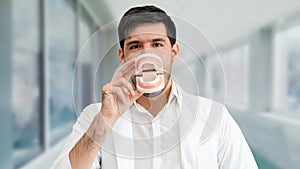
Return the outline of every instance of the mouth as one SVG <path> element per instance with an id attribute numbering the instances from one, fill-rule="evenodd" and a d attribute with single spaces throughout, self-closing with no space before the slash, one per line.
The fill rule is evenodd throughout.
<path id="1" fill-rule="evenodd" d="M 147 73 L 151 73 L 157 75 L 162 75 L 163 73 L 164 72 L 159 72 L 155 69 L 145 69 L 143 70 L 139 73 L 134 76 L 137 77 L 142 77 L 144 73 L 147 74 Z"/>
<path id="2" fill-rule="evenodd" d="M 138 90 L 144 93 L 153 93 L 161 90 L 164 86 L 164 78 L 162 69 L 163 69 L 162 65 L 162 61 L 160 57 L 153 54 L 143 54 L 136 59 L 136 71 L 135 75 L 136 81 L 136 85 Z"/>

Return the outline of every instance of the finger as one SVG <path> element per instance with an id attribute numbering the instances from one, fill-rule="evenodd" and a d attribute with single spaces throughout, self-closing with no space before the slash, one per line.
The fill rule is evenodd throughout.
<path id="1" fill-rule="evenodd" d="M 113 81 L 123 77 L 124 78 L 129 80 L 129 79 L 134 72 L 135 68 L 135 63 L 134 65 L 135 61 L 134 63 L 131 59 L 131 61 L 129 61 L 125 63 L 118 68 L 117 69 L 114 74 L 114 75 L 112 79 Z"/>
<path id="2" fill-rule="evenodd" d="M 131 104 L 143 95 L 143 93 L 138 91 L 139 90 L 135 90 L 135 95 L 128 96 L 130 97 L 130 102 Z"/>
<path id="3" fill-rule="evenodd" d="M 112 94 L 112 83 L 109 83 L 105 84 L 102 88 L 102 94 L 103 96 L 107 95 Z"/>
<path id="4" fill-rule="evenodd" d="M 119 104 L 126 103 L 126 100 L 128 100 L 128 95 L 125 95 L 124 90 L 123 92 L 122 88 L 118 87 L 113 87 L 114 98 L 117 105 L 119 106 Z"/>
<path id="5" fill-rule="evenodd" d="M 132 75 L 134 74 L 135 70 L 135 65 L 132 65 L 132 66 L 127 69 L 127 70 L 123 72 L 123 78 L 126 78 L 124 79 L 129 80 Z"/>
<path id="6" fill-rule="evenodd" d="M 130 68 L 135 66 L 135 61 L 134 60 L 130 60 L 124 63 L 118 68 L 120 70 L 118 71 L 125 72 Z"/>
<path id="7" fill-rule="evenodd" d="M 120 78 L 120 79 L 112 83 L 117 86 L 122 87 L 125 89 L 128 89 L 125 91 L 127 91 L 126 93 L 128 94 L 135 95 L 135 93 L 132 85 L 129 81 L 124 78 Z"/>

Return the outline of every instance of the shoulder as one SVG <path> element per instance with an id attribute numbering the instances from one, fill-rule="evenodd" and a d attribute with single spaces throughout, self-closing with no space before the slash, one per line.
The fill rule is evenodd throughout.
<path id="1" fill-rule="evenodd" d="M 184 113 L 190 112 L 188 113 L 194 113 L 193 117 L 195 117 L 195 128 L 197 131 L 198 135 L 200 134 L 200 143 L 203 143 L 209 140 L 213 136 L 219 135 L 220 131 L 224 126 L 224 122 L 228 121 L 226 120 L 230 114 L 229 114 L 227 109 L 224 104 L 205 97 L 199 96 L 198 96 L 182 91 L 182 104 L 183 110 L 188 110 Z"/>
<path id="2" fill-rule="evenodd" d="M 214 114 L 221 114 L 225 111 L 226 113 L 227 109 L 226 106 L 222 103 L 211 99 L 206 97 L 194 95 L 186 92 L 184 90 L 180 89 L 181 90 L 180 92 L 182 96 L 182 103 L 185 104 L 189 105 L 189 107 L 196 107 L 199 114 L 200 112 L 202 116 L 208 116 L 213 113 Z"/>

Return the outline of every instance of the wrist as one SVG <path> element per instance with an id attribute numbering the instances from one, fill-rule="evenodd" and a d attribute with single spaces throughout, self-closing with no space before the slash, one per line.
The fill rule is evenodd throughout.
<path id="1" fill-rule="evenodd" d="M 121 116 L 117 113 L 110 113 L 106 111 L 104 111 L 101 109 L 99 113 L 95 116 L 94 121 L 97 121 L 97 124 L 103 126 L 104 126 L 108 128 L 112 128 L 114 124 L 118 119 Z"/>
<path id="2" fill-rule="evenodd" d="M 116 110 L 107 109 L 106 110 L 103 106 L 100 111 L 97 115 L 97 118 L 104 118 L 106 120 L 112 121 L 116 120 L 115 121 L 120 117 L 122 113 Z"/>

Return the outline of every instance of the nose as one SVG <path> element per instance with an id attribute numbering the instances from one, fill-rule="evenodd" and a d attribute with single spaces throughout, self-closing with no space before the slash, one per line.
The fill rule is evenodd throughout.
<path id="1" fill-rule="evenodd" d="M 147 42 L 143 44 L 143 48 L 141 48 L 140 52 L 141 54 L 146 53 L 155 53 L 156 50 L 154 48 L 150 42 Z"/>
<path id="2" fill-rule="evenodd" d="M 144 50 L 151 50 L 152 48 L 152 46 L 150 42 L 148 42 L 144 43 L 143 51 Z"/>

